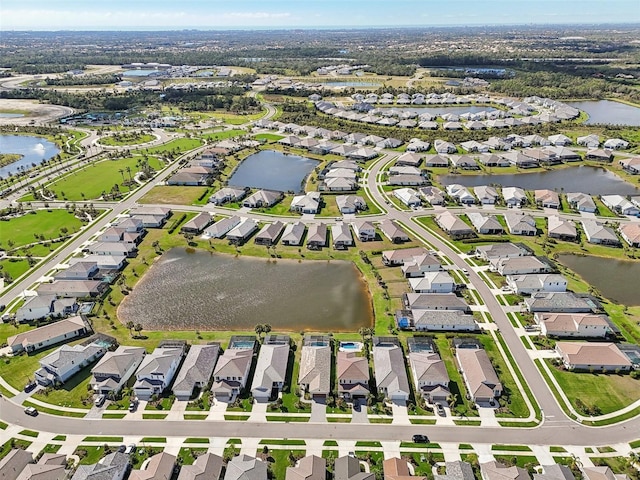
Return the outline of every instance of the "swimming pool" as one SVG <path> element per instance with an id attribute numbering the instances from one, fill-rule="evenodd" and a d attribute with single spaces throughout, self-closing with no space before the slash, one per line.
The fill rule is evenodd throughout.
<path id="1" fill-rule="evenodd" d="M 363 346 L 364 345 L 360 342 L 350 342 L 346 341 L 348 342 L 340 342 L 339 347 L 339 351 L 341 351 L 358 352 L 362 350 Z"/>
<path id="2" fill-rule="evenodd" d="M 248 341 L 235 341 L 231 346 L 230 344 L 230 348 L 237 349 L 250 349 L 254 347 L 255 343 L 256 342 Z"/>

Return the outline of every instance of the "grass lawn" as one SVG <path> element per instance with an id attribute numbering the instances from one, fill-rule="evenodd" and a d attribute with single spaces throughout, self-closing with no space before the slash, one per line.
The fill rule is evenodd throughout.
<path id="1" fill-rule="evenodd" d="M 135 132 L 119 132 L 99 139 L 99 143 L 106 146 L 123 146 L 136 145 L 150 142 L 156 139 L 154 135 Z"/>
<path id="2" fill-rule="evenodd" d="M 578 372 L 561 371 L 550 364 L 550 370 L 575 409 L 582 414 L 576 405 L 576 400 L 580 400 L 589 407 L 597 406 L 603 415 L 623 408 L 640 399 L 640 380 L 634 379 L 628 374 L 624 375 Z"/>
<path id="3" fill-rule="evenodd" d="M 217 132 L 209 133 L 201 135 L 202 139 L 213 141 L 218 141 L 235 137 L 248 134 L 245 130 L 237 129 L 231 130 L 225 130 Z"/>
<path id="4" fill-rule="evenodd" d="M 305 455 L 305 450 L 274 450 L 269 451 L 267 458 L 270 467 L 273 473 L 273 478 L 276 480 L 284 480 L 286 475 L 286 468 L 293 465 L 289 460 L 290 454 L 297 458 Z"/>
<path id="5" fill-rule="evenodd" d="M 0 459 L 4 458 L 13 448 L 20 448 L 24 449 L 28 448 L 31 444 L 31 442 L 19 439 L 12 438 L 5 442 L 0 448 Z"/>
<path id="6" fill-rule="evenodd" d="M 191 138 L 179 138 L 171 141 L 165 144 L 149 148 L 140 149 L 135 153 L 158 154 L 164 154 L 168 153 L 179 154 L 194 149 L 203 145 L 202 140 Z"/>
<path id="7" fill-rule="evenodd" d="M 92 442 L 113 443 L 120 443 L 124 440 L 123 439 L 122 437 L 112 436 L 89 436 L 84 438 L 83 442 Z"/>
<path id="8" fill-rule="evenodd" d="M 261 118 L 267 113 L 263 110 L 261 112 L 252 114 L 246 114 L 242 115 L 223 112 L 207 112 L 207 115 L 222 120 L 226 123 L 232 125 L 242 125 Z"/>
<path id="9" fill-rule="evenodd" d="M 85 165 L 47 186 L 47 188 L 56 194 L 56 198 L 60 200 L 78 201 L 100 198 L 104 192 L 108 193 L 116 184 L 122 194 L 129 193 L 130 187 L 122 185 L 125 179 L 129 180 L 129 174 L 126 168 L 130 168 L 132 178 L 138 170 L 137 163 L 143 157 L 138 156 L 122 159 L 106 160 Z M 163 168 L 165 164 L 153 157 L 148 157 L 149 166 L 157 171 Z M 131 188 L 134 189 L 138 187 L 137 183 Z"/>
<path id="10" fill-rule="evenodd" d="M 275 142 L 283 138 L 284 138 L 284 136 L 275 134 L 267 133 L 262 133 L 254 136 L 254 139 L 258 141 L 264 141 L 268 143 Z"/>
<path id="11" fill-rule="evenodd" d="M 52 444 L 48 444 L 39 452 L 42 454 L 48 453 L 53 454 L 57 453 L 63 445 Z"/>
<path id="12" fill-rule="evenodd" d="M 31 268 L 27 259 L 5 259 L 0 261 L 0 270 L 5 273 L 9 274 L 13 280 L 17 279 L 19 277 Z"/>
<path id="13" fill-rule="evenodd" d="M 181 465 L 192 465 L 198 456 L 207 453 L 207 448 L 193 448 L 183 447 L 179 450 L 178 457 L 181 461 Z"/>
<path id="14" fill-rule="evenodd" d="M 74 452 L 74 454 L 80 457 L 79 465 L 89 465 L 97 463 L 104 455 L 105 451 L 104 446 L 91 446 L 79 445 Z"/>
<path id="15" fill-rule="evenodd" d="M 512 455 L 514 456 L 506 455 L 494 455 L 495 459 L 504 463 L 508 465 L 512 465 L 514 464 L 522 468 L 527 468 L 530 466 L 535 466 L 539 464 L 537 457 L 528 455 Z"/>
<path id="16" fill-rule="evenodd" d="M 72 377 L 59 389 L 48 389 L 34 394 L 33 398 L 53 405 L 77 408 L 91 408 L 92 404 L 92 395 L 88 388 L 91 377 L 91 371 L 93 364 L 84 368 Z"/>
<path id="17" fill-rule="evenodd" d="M 154 187 L 138 201 L 142 204 L 174 204 L 191 205 L 195 203 L 202 194 L 208 190 L 208 187 L 185 186 L 178 186 L 160 185 Z"/>
<path id="18" fill-rule="evenodd" d="M 141 443 L 166 443 L 166 437 L 144 437 L 141 439 Z"/>
<path id="19" fill-rule="evenodd" d="M 57 238 L 61 236 L 60 228 L 66 227 L 69 233 L 73 233 L 78 231 L 83 223 L 71 213 L 64 209 L 56 209 L 54 210 L 40 210 L 15 218 L 0 223 L 0 247 L 7 249 L 10 248 L 15 248 L 38 241 L 34 234 L 45 237 L 45 239 Z M 9 247 L 9 240 L 13 241 L 13 246 Z"/>

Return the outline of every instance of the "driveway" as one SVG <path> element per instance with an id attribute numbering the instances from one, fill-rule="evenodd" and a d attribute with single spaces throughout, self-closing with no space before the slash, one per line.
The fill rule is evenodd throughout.
<path id="1" fill-rule="evenodd" d="M 408 413 L 408 410 L 406 405 L 406 401 L 395 401 L 391 403 L 393 419 L 392 423 L 394 424 L 407 425 L 411 424 Z"/>
<path id="2" fill-rule="evenodd" d="M 311 404 L 312 409 L 311 410 L 310 422 L 326 422 L 326 399 L 322 397 L 314 397 Z"/>
<path id="3" fill-rule="evenodd" d="M 355 400 L 352 409 L 352 419 L 351 423 L 369 423 L 368 414 L 368 409 L 366 404 L 366 400 Z"/>

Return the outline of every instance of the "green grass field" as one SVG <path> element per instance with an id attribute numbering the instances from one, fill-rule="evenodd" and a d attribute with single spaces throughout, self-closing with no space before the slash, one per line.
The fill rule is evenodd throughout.
<path id="1" fill-rule="evenodd" d="M 577 411 L 576 400 L 580 400 L 588 406 L 597 406 L 603 414 L 613 412 L 625 407 L 640 399 L 640 380 L 635 380 L 629 375 L 603 374 L 584 372 L 575 372 L 561 371 L 550 365 L 550 370 L 573 406 Z"/>
<path id="2" fill-rule="evenodd" d="M 142 157 L 132 157 L 127 159 L 108 160 L 87 165 L 54 182 L 47 187 L 55 192 L 58 199 L 77 201 L 101 198 L 102 192 L 109 192 L 114 185 L 118 185 L 119 191 L 126 194 L 130 188 L 122 185 L 125 179 L 130 180 L 126 168 L 130 168 L 132 178 L 139 169 L 136 164 Z M 149 166 L 157 171 L 165 165 L 154 157 L 149 157 Z"/>
<path id="3" fill-rule="evenodd" d="M 233 129 L 231 130 L 225 130 L 217 132 L 208 133 L 201 135 L 202 139 L 213 141 L 213 142 L 248 134 L 245 130 L 237 129 Z"/>
<path id="4" fill-rule="evenodd" d="M 176 186 L 160 185 L 154 187 L 145 195 L 139 200 L 139 203 L 158 204 L 175 204 L 190 205 L 194 204 L 203 193 L 207 191 L 207 187 L 183 186 Z M 204 200 L 208 201 L 208 196 Z"/>
<path id="5" fill-rule="evenodd" d="M 202 141 L 198 139 L 180 138 L 171 141 L 163 145 L 161 145 L 136 151 L 136 153 L 157 154 L 161 154 L 171 152 L 176 153 L 180 153 L 194 149 L 202 145 Z"/>
<path id="6" fill-rule="evenodd" d="M 153 141 L 156 137 L 153 135 L 134 132 L 126 132 L 122 133 L 118 133 L 104 137 L 99 140 L 99 143 L 106 146 L 128 146 L 146 143 Z"/>
<path id="7" fill-rule="evenodd" d="M 0 261 L 0 270 L 10 275 L 12 279 L 16 279 L 26 272 L 30 267 L 28 261 L 25 259 L 15 259 L 7 260 L 5 259 Z"/>
<path id="8" fill-rule="evenodd" d="M 13 248 L 32 243 L 38 241 L 33 234 L 43 235 L 47 239 L 60 237 L 60 228 L 66 227 L 69 233 L 77 232 L 83 223 L 67 210 L 62 209 L 50 210 L 39 210 L 34 213 L 29 213 L 23 216 L 0 222 L 0 247 L 9 248 L 9 240 L 13 241 Z"/>

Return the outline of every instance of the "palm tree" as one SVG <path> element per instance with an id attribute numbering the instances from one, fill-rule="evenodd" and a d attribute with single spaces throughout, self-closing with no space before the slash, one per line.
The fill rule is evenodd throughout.
<path id="1" fill-rule="evenodd" d="M 143 329 L 143 328 L 142 324 L 139 323 L 134 326 L 134 330 L 135 330 L 138 337 L 140 337 L 140 333 Z"/>
<path id="2" fill-rule="evenodd" d="M 259 337 L 260 338 L 262 337 L 262 333 L 264 333 L 264 325 L 260 324 L 256 324 L 254 328 L 255 332 Z"/>
<path id="3" fill-rule="evenodd" d="M 133 336 L 132 331 L 134 329 L 135 325 L 133 321 L 128 321 L 125 326 L 127 327 L 130 333 L 130 336 Z"/>
<path id="4" fill-rule="evenodd" d="M 271 332 L 272 328 L 270 324 L 267 323 L 263 325 L 263 332 L 267 335 Z"/>

